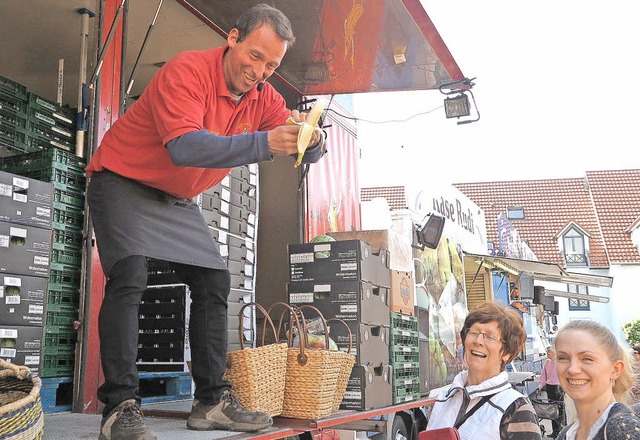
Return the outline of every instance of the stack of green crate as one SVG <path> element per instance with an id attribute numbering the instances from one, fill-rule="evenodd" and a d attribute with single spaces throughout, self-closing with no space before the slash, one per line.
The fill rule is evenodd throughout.
<path id="1" fill-rule="evenodd" d="M 419 352 L 419 342 L 418 321 L 417 317 L 399 313 L 391 312 L 390 338 L 389 342 L 390 352 L 390 358 L 393 374 L 392 391 L 394 404 L 415 400 L 420 397 Z"/>
<path id="2" fill-rule="evenodd" d="M 73 376 L 76 334 L 74 323 L 78 318 L 82 257 L 82 246 L 85 192 L 84 160 L 72 153 L 55 148 L 43 150 L 0 158 L 0 169 L 9 172 L 44 181 L 52 182 L 54 186 L 54 197 L 52 217 L 53 238 L 49 280 L 45 305 L 46 317 L 44 328 L 45 335 L 41 373 L 41 377 L 58 377 Z"/>
<path id="3" fill-rule="evenodd" d="M 45 99 L 33 93 L 28 93 L 27 125 L 26 127 L 27 141 L 30 151 L 34 151 L 54 147 L 60 148 L 67 151 L 75 151 L 76 137 L 76 131 L 74 123 L 75 119 L 75 112 L 68 108 L 60 106 L 56 103 Z"/>
<path id="4" fill-rule="evenodd" d="M 27 88 L 23 85 L 4 77 L 0 76 L 0 152 L 2 156 L 6 155 L 17 154 L 35 150 L 29 146 L 27 131 L 28 111 Z"/>
<path id="5" fill-rule="evenodd" d="M 60 105 L 28 91 L 27 87 L 13 80 L 0 76 L 0 156 L 4 156 L 53 148 L 58 148 L 68 151 L 76 151 L 76 114 L 75 110 Z"/>

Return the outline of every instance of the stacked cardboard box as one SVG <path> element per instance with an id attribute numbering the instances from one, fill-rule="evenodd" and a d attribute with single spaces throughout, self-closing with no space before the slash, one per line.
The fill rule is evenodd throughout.
<path id="1" fill-rule="evenodd" d="M 45 302 L 46 306 L 44 329 L 44 339 L 41 377 L 73 377 L 75 361 L 76 335 L 75 326 L 79 315 L 85 194 L 86 179 L 84 169 L 84 160 L 72 153 L 56 148 L 49 148 L 33 152 L 14 155 L 0 158 L 0 169 L 39 181 L 51 182 L 46 184 L 53 187 L 49 216 L 49 239 L 51 243 L 48 254 L 47 274 L 49 278 L 46 290 Z M 30 97 L 33 106 L 39 106 L 39 98 Z M 45 112 L 46 106 L 34 113 Z M 58 120 L 56 115 L 45 113 L 49 116 Z"/>
<path id="2" fill-rule="evenodd" d="M 352 344 L 349 348 L 349 331 L 340 323 L 331 323 L 329 330 L 331 337 L 343 351 L 350 351 L 357 358 L 340 408 L 363 410 L 383 407 L 392 403 L 392 369 L 389 362 L 390 286 L 389 253 L 384 249 L 373 252 L 370 245 L 360 240 L 340 241 L 289 245 L 290 282 L 288 286 L 289 303 L 295 306 L 310 304 L 319 309 L 327 319 L 339 318 L 347 324 L 352 336 Z"/>
<path id="3" fill-rule="evenodd" d="M 202 214 L 209 227 L 210 232 L 220 247 L 220 251 L 228 266 L 231 278 L 231 290 L 228 301 L 228 351 L 239 350 L 242 346 L 252 346 L 255 339 L 255 318 L 251 308 L 245 308 L 243 316 L 239 316 L 240 310 L 244 304 L 255 301 L 255 291 L 258 191 L 258 166 L 253 164 L 234 168 L 219 184 L 201 194 L 199 201 Z"/>
<path id="4" fill-rule="evenodd" d="M 49 270 L 52 241 L 51 219 L 52 215 L 53 185 L 10 173 L 0 171 L 0 358 L 19 365 L 27 365 L 34 373 L 39 373 L 42 356 L 43 330 L 45 311 L 45 295 Z"/>
<path id="5" fill-rule="evenodd" d="M 390 312 L 389 331 L 387 344 L 391 368 L 393 403 L 399 403 L 416 399 L 420 396 L 420 374 L 419 341 L 417 327 L 418 320 L 415 315 L 415 286 L 413 276 L 412 244 L 409 238 L 390 230 L 369 230 L 367 231 L 352 231 L 329 233 L 330 236 L 338 240 L 359 239 L 369 244 L 373 252 L 388 250 L 390 274 L 389 306 Z"/>

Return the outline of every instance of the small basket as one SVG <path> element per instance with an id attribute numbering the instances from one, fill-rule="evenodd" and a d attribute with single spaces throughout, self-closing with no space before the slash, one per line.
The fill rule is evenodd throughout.
<path id="1" fill-rule="evenodd" d="M 295 320 L 300 342 L 298 348 L 290 347 L 288 351 L 286 375 L 286 384 L 282 416 L 297 419 L 319 419 L 329 416 L 333 411 L 333 403 L 335 399 L 338 380 L 343 362 L 342 361 L 343 352 L 325 349 L 314 349 L 305 347 L 307 334 L 304 317 L 300 311 L 303 319 L 299 320 L 297 316 L 299 309 L 295 310 L 288 305 L 291 315 Z M 315 310 L 321 318 L 325 331 L 325 347 L 329 347 L 329 337 L 326 321 L 319 310 L 312 306 L 303 306 Z"/>
<path id="2" fill-rule="evenodd" d="M 336 392 L 332 407 L 332 412 L 336 412 L 339 408 L 345 394 L 349 378 L 350 378 L 355 361 L 355 356 L 350 353 L 353 341 L 352 340 L 352 333 L 347 323 L 341 319 L 337 318 L 331 318 L 327 320 L 327 322 L 334 321 L 340 322 L 347 328 L 349 336 L 349 346 L 347 352 L 339 351 L 341 354 L 341 366 L 336 388 Z"/>
<path id="3" fill-rule="evenodd" d="M 44 436 L 44 419 L 40 395 L 40 390 L 42 386 L 41 379 L 31 373 L 28 367 L 15 365 L 0 359 L 0 394 L 16 393 L 26 393 L 26 396 L 12 402 L 0 405 L 0 437 L 4 440 L 41 440 Z"/>
<path id="4" fill-rule="evenodd" d="M 274 333 L 274 337 L 277 341 L 277 335 L 274 324 L 265 309 L 257 303 L 248 303 L 243 306 L 239 313 L 241 318 L 239 326 L 241 349 L 229 352 L 227 356 L 227 369 L 223 378 L 231 383 L 233 392 L 243 406 L 250 411 L 258 411 L 267 413 L 273 417 L 281 414 L 283 407 L 288 344 L 282 343 L 265 344 L 266 325 L 268 321 Z M 242 318 L 244 309 L 249 306 L 253 306 L 260 310 L 265 316 L 265 324 L 263 328 L 262 345 L 255 348 L 244 348 L 242 330 Z"/>

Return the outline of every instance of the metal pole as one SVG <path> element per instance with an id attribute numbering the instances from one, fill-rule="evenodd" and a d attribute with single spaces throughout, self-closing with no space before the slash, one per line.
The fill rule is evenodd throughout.
<path id="1" fill-rule="evenodd" d="M 86 83 L 87 71 L 88 46 L 89 28 L 89 19 L 95 17 L 95 13 L 86 8 L 81 8 L 76 11 L 81 14 L 81 49 L 79 75 L 79 85 L 77 103 L 76 126 L 76 155 L 80 157 L 84 157 L 84 151 L 85 133 L 87 129 L 86 117 L 86 113 L 88 106 L 88 92 Z"/>
<path id="2" fill-rule="evenodd" d="M 129 96 L 132 87 L 134 82 L 134 78 L 137 71 L 138 66 L 147 43 L 158 16 L 163 0 L 160 0 L 157 7 L 153 20 L 149 26 L 141 47 L 138 55 L 134 65 L 129 79 L 128 86 L 125 93 L 125 98 Z"/>
<path id="3" fill-rule="evenodd" d="M 93 73 L 89 82 L 89 86 L 93 87 L 96 79 L 99 74 L 103 64 L 105 56 L 109 46 L 112 39 L 115 34 L 115 29 L 118 22 L 122 14 L 123 10 L 126 0 L 123 0 L 121 4 L 118 9 L 111 26 L 105 42 L 99 56 L 96 68 Z"/>

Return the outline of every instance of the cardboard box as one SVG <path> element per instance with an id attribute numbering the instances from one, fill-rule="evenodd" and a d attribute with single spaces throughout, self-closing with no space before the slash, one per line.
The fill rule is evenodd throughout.
<path id="1" fill-rule="evenodd" d="M 319 282 L 329 282 L 351 280 L 363 281 L 371 283 L 377 286 L 390 287 L 390 276 L 388 251 L 382 250 L 378 253 L 373 252 L 370 245 L 360 240 L 348 240 L 344 241 L 298 244 L 289 244 L 288 249 L 290 268 L 290 282 L 310 281 Z"/>
<path id="2" fill-rule="evenodd" d="M 37 326 L 42 326 L 44 319 L 44 304 L 47 287 L 47 280 L 44 278 L 5 274 L 0 276 L 0 325 Z"/>
<path id="3" fill-rule="evenodd" d="M 358 281 L 336 281 L 324 283 L 304 282 L 291 283 L 287 286 L 289 303 L 293 305 L 311 304 L 320 310 L 327 319 L 334 317 L 342 319 L 349 324 L 354 323 L 361 323 L 386 326 L 390 326 L 389 293 L 389 288 L 376 286 L 366 282 Z"/>
<path id="4" fill-rule="evenodd" d="M 0 274 L 12 274 L 43 277 L 49 277 L 50 260 L 52 239 L 52 230 L 30 226 L 20 225 L 4 222 L 0 222 Z"/>
<path id="5" fill-rule="evenodd" d="M 228 201 L 223 200 L 220 196 L 220 194 L 214 193 L 213 194 L 203 193 L 200 201 L 201 205 L 201 211 L 207 223 L 211 222 L 210 218 L 214 213 L 228 215 L 230 211 L 230 205 Z"/>
<path id="6" fill-rule="evenodd" d="M 339 349 L 348 352 L 356 357 L 355 362 L 356 365 L 370 365 L 389 364 L 389 328 L 388 326 L 359 323 L 355 321 L 344 321 L 350 329 L 347 329 L 342 323 L 334 321 L 328 322 L 330 336 L 336 343 Z M 351 331 L 351 346 L 349 346 L 349 331 Z"/>
<path id="7" fill-rule="evenodd" d="M 393 401 L 392 390 L 392 368 L 390 365 L 368 366 L 357 365 L 353 367 L 351 375 L 348 382 L 346 391 L 339 409 L 352 410 L 367 410 L 385 407 L 391 405 Z"/>
<path id="8" fill-rule="evenodd" d="M 389 268 L 393 270 L 409 272 L 413 271 L 413 253 L 410 238 L 399 234 L 392 230 L 366 230 L 364 231 L 356 231 L 330 232 L 326 234 L 338 240 L 348 240 L 359 239 L 369 244 L 373 252 L 377 253 L 382 249 L 389 251 Z"/>
<path id="9" fill-rule="evenodd" d="M 412 274 L 412 272 L 402 272 L 391 270 L 390 307 L 391 311 L 410 315 L 414 315 L 415 311 L 415 286 Z"/>
<path id="10" fill-rule="evenodd" d="M 0 221 L 51 229 L 52 215 L 53 211 L 52 207 L 54 194 L 54 188 L 53 184 L 32 179 L 1 171 L 0 172 Z"/>
<path id="11" fill-rule="evenodd" d="M 43 327 L 39 326 L 14 326 L 0 325 L 0 358 L 17 365 L 23 365 L 28 367 L 32 372 L 37 374 L 39 372 L 42 353 Z"/>

